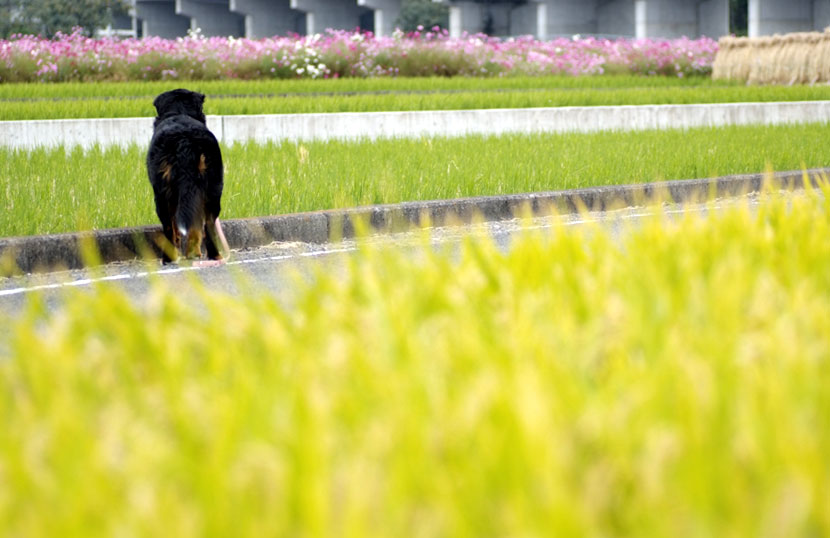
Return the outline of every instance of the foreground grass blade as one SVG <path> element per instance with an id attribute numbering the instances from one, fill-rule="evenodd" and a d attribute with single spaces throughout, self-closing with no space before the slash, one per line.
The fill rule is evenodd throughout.
<path id="1" fill-rule="evenodd" d="M 507 255 L 488 243 L 470 242 L 453 258 L 427 248 L 418 256 L 366 248 L 344 274 L 321 275 L 302 286 L 290 308 L 259 292 L 235 298 L 204 289 L 200 306 L 185 304 L 175 291 L 159 286 L 143 306 L 132 305 L 115 286 L 75 295 L 52 313 L 35 300 L 26 316 L 12 322 L 0 364 L 0 532 L 23 536 L 168 535 L 183 536 L 741 536 L 830 534 L 830 390 L 830 270 L 830 207 L 826 191 L 785 201 L 767 200 L 755 212 L 741 207 L 704 217 L 655 218 L 614 238 L 604 228 L 520 237 Z"/>

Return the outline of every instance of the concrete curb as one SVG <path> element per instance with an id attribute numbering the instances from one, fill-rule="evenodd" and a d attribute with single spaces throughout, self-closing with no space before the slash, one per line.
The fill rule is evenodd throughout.
<path id="1" fill-rule="evenodd" d="M 446 136 L 487 135 L 644 130 L 742 125 L 771 125 L 830 121 L 830 100 L 797 102 L 606 106 L 430 111 L 216 116 L 207 116 L 207 124 L 220 141 L 228 145 L 239 142 L 281 142 Z M 21 149 L 66 145 L 83 147 L 137 144 L 143 147 L 148 144 L 152 133 L 152 118 L 108 118 L 16 121 L 0 121 L 0 146 Z"/>
<path id="2" fill-rule="evenodd" d="M 603 210 L 639 205 L 657 201 L 669 201 L 679 203 L 698 202 L 716 197 L 726 197 L 762 191 L 767 182 L 764 174 L 749 174 L 697 180 L 681 180 L 621 186 L 611 186 L 500 196 L 490 196 L 370 206 L 341 210 L 328 210 L 268 217 L 238 219 L 223 221 L 223 229 L 231 249 L 253 248 L 275 242 L 297 241 L 311 243 L 325 243 L 334 238 L 350 238 L 355 236 L 355 222 L 365 222 L 372 233 L 388 233 L 405 230 L 427 223 L 435 226 L 468 223 L 476 219 L 494 221 L 510 219 L 529 211 L 538 216 L 559 213 L 574 213 L 584 209 Z M 39 236 L 0 238 L 0 258 L 5 264 L 26 273 L 78 268 L 86 265 L 82 245 L 94 246 L 98 258 L 87 261 L 108 263 L 131 260 L 144 256 L 160 256 L 157 244 L 162 237 L 160 226 L 139 227 Z M 774 188 L 799 189 L 804 187 L 805 171 L 775 173 L 767 183 Z M 830 168 L 806 170 L 812 185 L 817 185 L 821 175 L 830 174 Z"/>

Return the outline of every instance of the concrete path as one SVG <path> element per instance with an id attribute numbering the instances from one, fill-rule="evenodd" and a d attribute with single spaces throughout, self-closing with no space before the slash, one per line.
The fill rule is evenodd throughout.
<path id="1" fill-rule="evenodd" d="M 88 291 L 103 283 L 117 285 L 139 305 L 146 300 L 154 286 L 161 285 L 199 304 L 199 286 L 208 290 L 234 294 L 253 288 L 259 292 L 272 294 L 285 304 L 290 304 L 296 297 L 298 281 L 311 281 L 319 271 L 338 274 L 344 272 L 361 248 L 369 247 L 398 250 L 408 255 L 417 255 L 423 247 L 439 249 L 451 256 L 457 252 L 462 242 L 468 240 L 491 240 L 503 251 L 508 251 L 518 235 L 531 231 L 544 233 L 554 228 L 571 229 L 597 224 L 608 227 L 613 235 L 619 235 L 654 214 L 654 210 L 644 207 L 629 207 L 624 209 L 595 211 L 526 219 L 517 219 L 429 228 L 425 236 L 422 230 L 401 232 L 333 243 L 282 242 L 235 251 L 230 262 L 220 266 L 202 267 L 170 265 L 162 267 L 159 262 L 132 261 L 115 263 L 93 269 L 83 269 L 0 279 L 0 314 L 15 316 L 21 313 L 32 295 L 42 295 L 48 308 L 57 309 L 75 293 Z M 727 198 L 707 203 L 670 204 L 660 209 L 669 217 L 691 212 L 703 214 L 739 204 L 758 205 L 758 196 L 754 193 L 743 196 Z"/>

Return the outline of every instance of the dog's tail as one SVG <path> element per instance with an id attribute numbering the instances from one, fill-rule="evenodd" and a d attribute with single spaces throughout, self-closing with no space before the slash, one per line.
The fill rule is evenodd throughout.
<path id="1" fill-rule="evenodd" d="M 175 218 L 180 240 L 182 254 L 188 258 L 199 257 L 205 226 L 205 181 L 204 177 L 205 165 L 205 155 L 189 141 L 185 140 L 180 145 L 178 154 L 181 158 L 177 160 L 177 169 L 173 172 L 177 175 L 178 183 L 178 198 Z"/>

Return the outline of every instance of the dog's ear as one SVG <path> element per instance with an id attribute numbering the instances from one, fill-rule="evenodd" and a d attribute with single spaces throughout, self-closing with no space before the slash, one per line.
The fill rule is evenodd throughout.
<path id="1" fill-rule="evenodd" d="M 172 97 L 168 91 L 157 96 L 153 101 L 153 105 L 156 109 L 158 115 L 162 115 L 163 111 L 169 106 L 170 101 Z"/>
<path id="2" fill-rule="evenodd" d="M 198 108 L 201 112 L 203 109 L 203 105 L 206 97 L 204 94 L 197 92 L 193 92 L 194 99 L 198 106 Z"/>

